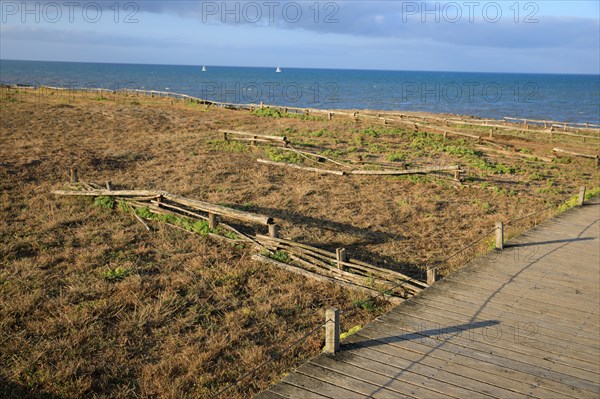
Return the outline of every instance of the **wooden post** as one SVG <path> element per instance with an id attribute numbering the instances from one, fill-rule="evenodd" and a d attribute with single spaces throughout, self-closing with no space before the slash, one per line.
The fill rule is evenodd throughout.
<path id="1" fill-rule="evenodd" d="M 223 139 L 224 141 L 228 141 L 228 133 L 224 131 L 223 134 Z"/>
<path id="2" fill-rule="evenodd" d="M 252 136 L 251 146 L 252 144 L 252 146 L 256 146 L 256 142 L 257 136 Z"/>
<path id="3" fill-rule="evenodd" d="M 72 183 L 78 183 L 78 172 L 77 168 L 71 168 L 70 173 L 71 184 Z"/>
<path id="4" fill-rule="evenodd" d="M 578 197 L 578 206 L 583 206 L 585 201 L 586 188 L 585 186 L 581 186 L 580 191 Z"/>
<path id="5" fill-rule="evenodd" d="M 209 229 L 211 229 L 211 230 L 216 228 L 217 224 L 216 214 L 209 212 L 208 215 L 208 221 Z"/>
<path id="6" fill-rule="evenodd" d="M 279 229 L 277 225 L 278 224 L 272 223 L 270 224 L 268 224 L 269 234 L 270 237 L 275 238 L 279 238 Z"/>
<path id="7" fill-rule="evenodd" d="M 105 186 L 106 184 L 106 189 L 110 191 L 113 189 L 112 184 L 113 183 L 109 180 L 110 181 L 106 181 Z"/>
<path id="8" fill-rule="evenodd" d="M 335 308 L 328 308 L 325 313 L 326 323 L 326 333 L 324 353 L 334 354 L 339 351 L 340 345 L 340 329 L 339 314 L 339 310 Z"/>
<path id="9" fill-rule="evenodd" d="M 494 127 L 491 127 L 490 133 L 489 134 L 489 138 L 493 138 Z"/>
<path id="10" fill-rule="evenodd" d="M 461 171 L 459 170 L 455 170 L 454 173 L 454 179 L 458 181 L 460 181 L 460 175 Z"/>
<path id="11" fill-rule="evenodd" d="M 437 281 L 437 272 L 435 268 L 428 268 L 427 271 L 427 284 L 430 285 L 431 285 Z"/>
<path id="12" fill-rule="evenodd" d="M 504 249 L 504 226 L 503 222 L 496 222 L 496 243 L 495 245 L 496 249 L 500 250 Z"/>
<path id="13" fill-rule="evenodd" d="M 261 100 L 260 105 L 261 110 L 263 107 L 263 103 Z"/>
<path id="14" fill-rule="evenodd" d="M 333 113 L 329 112 L 328 113 L 328 121 L 331 121 L 332 119 Z"/>
<path id="15" fill-rule="evenodd" d="M 338 268 L 343 270 L 343 266 L 342 262 L 347 262 L 347 254 L 345 248 L 337 248 L 336 251 L 336 258 L 338 262 Z"/>

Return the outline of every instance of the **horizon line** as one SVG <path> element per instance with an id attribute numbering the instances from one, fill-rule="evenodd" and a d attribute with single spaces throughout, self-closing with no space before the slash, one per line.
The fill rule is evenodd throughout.
<path id="1" fill-rule="evenodd" d="M 423 72 L 446 73 L 470 73 L 493 74 L 549 75 L 564 75 L 587 76 L 600 76 L 600 71 L 597 73 L 580 73 L 558 72 L 512 72 L 490 71 L 470 71 L 448 70 L 421 70 L 399 69 L 363 69 L 359 68 L 305 67 L 291 66 L 287 67 L 280 64 L 281 70 L 290 69 L 302 69 L 325 70 L 360 71 L 387 72 Z M 109 62 L 87 61 L 28 60 L 0 58 L 0 61 L 35 62 L 69 63 L 92 64 L 127 65 L 162 66 L 187 67 L 199 67 L 204 66 L 212 68 L 268 68 L 270 69 L 278 66 L 261 66 L 227 65 L 193 64 L 146 63 L 132 62 Z"/>

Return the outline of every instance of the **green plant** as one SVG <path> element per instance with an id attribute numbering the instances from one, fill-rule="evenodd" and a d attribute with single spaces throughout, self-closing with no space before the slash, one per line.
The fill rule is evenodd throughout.
<path id="1" fill-rule="evenodd" d="M 282 117 L 282 113 L 278 110 L 273 108 L 266 107 L 264 108 L 259 108 L 252 111 L 252 114 L 259 116 L 270 117 L 276 118 L 280 118 Z"/>
<path id="2" fill-rule="evenodd" d="M 406 153 L 405 153 L 401 151 L 396 151 L 391 153 L 386 156 L 386 160 L 392 162 L 402 162 L 406 161 L 407 157 Z"/>
<path id="3" fill-rule="evenodd" d="M 277 162 L 293 163 L 296 164 L 302 163 L 303 160 L 301 156 L 297 153 L 289 151 L 286 151 L 276 147 L 270 147 L 265 150 L 270 160 Z"/>
<path id="4" fill-rule="evenodd" d="M 109 269 L 101 273 L 104 278 L 109 281 L 113 282 L 122 280 L 130 274 L 130 272 L 128 269 L 119 266 L 113 269 Z"/>
<path id="5" fill-rule="evenodd" d="M 282 251 L 277 251 L 273 253 L 270 253 L 268 256 L 273 259 L 283 263 L 289 263 L 291 259 L 289 255 L 286 252 Z"/>
<path id="6" fill-rule="evenodd" d="M 115 201 L 113 197 L 109 196 L 98 196 L 100 197 L 95 197 L 94 201 L 94 205 L 102 208 L 109 209 L 113 209 L 114 207 Z"/>

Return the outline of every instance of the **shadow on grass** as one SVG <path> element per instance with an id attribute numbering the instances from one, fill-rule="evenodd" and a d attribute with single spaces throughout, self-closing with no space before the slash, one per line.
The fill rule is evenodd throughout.
<path id="1" fill-rule="evenodd" d="M 26 398 L 33 399 L 37 398 L 50 399 L 59 399 L 63 397 L 59 396 L 45 392 L 42 390 L 35 388 L 29 388 L 25 386 L 18 384 L 8 380 L 3 376 L 0 375 L 0 398 L 7 399 L 21 399 Z"/>

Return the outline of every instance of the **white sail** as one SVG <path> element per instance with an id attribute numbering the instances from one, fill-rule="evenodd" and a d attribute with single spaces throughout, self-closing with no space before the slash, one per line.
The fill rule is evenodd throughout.
<path id="1" fill-rule="evenodd" d="M 281 73 L 281 70 L 279 66 L 278 65 L 275 72 L 279 73 L 280 71 Z"/>
<path id="2" fill-rule="evenodd" d="M 202 72 L 206 72 L 207 70 L 205 66 L 202 67 Z"/>

